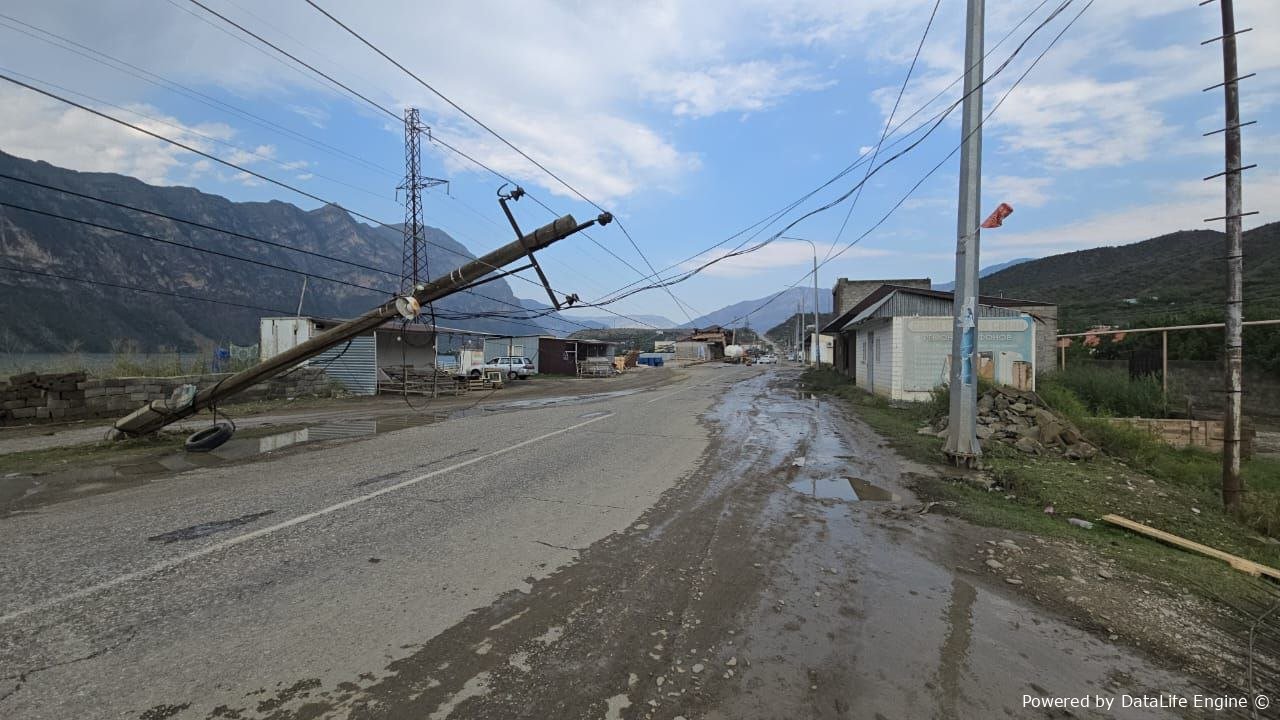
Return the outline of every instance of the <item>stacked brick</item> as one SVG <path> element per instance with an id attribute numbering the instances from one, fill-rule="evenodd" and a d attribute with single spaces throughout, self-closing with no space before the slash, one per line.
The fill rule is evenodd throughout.
<path id="1" fill-rule="evenodd" d="M 0 425 L 7 425 L 80 419 L 121 415 L 150 401 L 168 399 L 177 387 L 191 383 L 202 389 L 213 385 L 229 374 L 214 374 L 153 378 L 90 378 L 83 372 L 72 373 L 27 373 L 10 377 L 7 381 L 0 381 Z M 281 377 L 253 386 L 232 398 L 229 402 L 240 402 L 308 396 L 332 396 L 341 388 L 317 368 L 301 368 Z"/>

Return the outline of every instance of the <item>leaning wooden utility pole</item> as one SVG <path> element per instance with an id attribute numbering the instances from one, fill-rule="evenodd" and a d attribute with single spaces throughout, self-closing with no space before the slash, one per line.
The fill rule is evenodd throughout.
<path id="1" fill-rule="evenodd" d="M 954 321 L 949 379 L 950 411 L 947 436 L 944 452 L 955 465 L 977 466 L 982 454 L 976 435 L 977 417 L 977 347 L 979 256 L 979 214 L 981 184 L 982 122 L 982 88 L 984 45 L 984 0 L 968 0 L 966 31 L 964 90 L 962 110 L 962 140 L 960 165 L 955 285 L 953 299 Z"/>
<path id="2" fill-rule="evenodd" d="M 263 361 L 256 366 L 230 376 L 198 392 L 188 401 L 172 406 L 164 401 L 154 401 L 114 423 L 116 436 L 134 436 L 152 433 L 171 423 L 218 404 L 226 398 L 267 379 L 341 343 L 374 329 L 395 317 L 415 318 L 423 305 L 436 301 L 472 286 L 506 265 L 522 258 L 531 258 L 534 252 L 595 224 L 607 224 L 613 217 L 603 212 L 598 218 L 580 225 L 571 215 L 566 215 L 482 257 L 465 264 L 434 281 L 418 285 L 409 293 L 383 303 L 355 319 L 347 321 L 288 350 Z M 493 280 L 508 273 L 498 273 Z"/>
<path id="3" fill-rule="evenodd" d="M 1242 292 L 1242 218 L 1247 214 L 1242 211 L 1242 172 L 1252 166 L 1242 166 L 1238 83 L 1242 78 L 1238 75 L 1236 35 L 1249 30 L 1236 31 L 1232 0 L 1219 0 L 1222 22 L 1222 36 L 1202 42 L 1222 41 L 1225 112 L 1225 170 L 1208 178 L 1225 177 L 1225 215 L 1208 221 L 1225 220 L 1227 278 L 1225 318 L 1225 393 L 1226 401 L 1223 446 L 1222 496 L 1225 508 L 1230 512 L 1239 512 L 1242 492 L 1241 467 L 1243 297 Z"/>

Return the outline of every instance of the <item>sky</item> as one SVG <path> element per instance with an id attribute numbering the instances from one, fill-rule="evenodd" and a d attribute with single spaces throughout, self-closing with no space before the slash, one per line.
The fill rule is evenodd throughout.
<path id="1" fill-rule="evenodd" d="M 658 269 L 664 277 L 692 270 L 740 244 L 769 239 L 793 220 L 854 190 L 875 156 L 876 171 L 845 202 L 809 216 L 756 252 L 717 262 L 669 290 L 648 290 L 608 306 L 615 312 L 659 314 L 680 322 L 740 300 L 766 296 L 794 284 L 810 284 L 814 250 L 822 261 L 817 280 L 926 277 L 945 283 L 954 276 L 960 112 L 936 120 L 961 94 L 965 2 L 941 0 L 925 41 L 920 43 L 936 0 L 735 0 L 627 2 L 317 0 L 318 4 L 591 200 L 591 205 L 301 0 L 200 0 L 395 113 L 416 106 L 435 137 L 516 181 L 555 211 L 589 220 L 604 206 L 621 221 L 566 240 L 541 254 L 552 286 L 594 302 Z M 1003 227 L 982 234 L 981 265 L 1142 240 L 1179 229 L 1221 228 L 1222 182 L 1201 180 L 1223 169 L 1222 135 L 1201 136 L 1223 126 L 1222 91 L 1202 91 L 1221 80 L 1221 45 L 1200 43 L 1221 33 L 1218 5 L 1144 0 L 1071 0 L 1054 19 L 1049 16 L 1064 0 L 987 2 L 986 74 L 1009 62 L 984 88 L 982 214 L 1006 201 L 1016 210 Z M 0 70 L 389 223 L 404 219 L 396 188 L 404 176 L 403 125 L 284 58 L 188 0 L 8 0 L 0 11 Z M 188 185 L 237 200 L 283 200 L 313 209 L 317 202 L 8 83 L 0 82 L 0 150 L 80 170 L 120 172 L 162 185 Z M 1245 162 L 1260 165 L 1245 175 L 1247 227 L 1275 220 L 1280 183 L 1280 43 L 1264 41 L 1280 29 L 1280 4 L 1266 0 L 1239 0 L 1240 53 L 1242 107 Z M 513 239 L 494 195 L 503 180 L 434 142 L 424 147 L 424 172 L 450 181 L 426 195 L 426 223 L 444 229 L 478 255 Z M 525 199 L 513 206 L 526 231 L 551 220 L 551 213 Z M 759 225 L 860 159 L 864 162 L 769 225 Z M 546 299 L 536 281 L 512 280 L 517 296 Z M 918 46 L 920 54 L 898 101 Z"/>

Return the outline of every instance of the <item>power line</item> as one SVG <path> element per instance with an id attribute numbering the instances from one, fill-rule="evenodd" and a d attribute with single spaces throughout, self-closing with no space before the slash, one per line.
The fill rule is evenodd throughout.
<path id="1" fill-rule="evenodd" d="M 378 288 L 327 276 L 321 275 L 216 250 L 201 247 L 119 228 L 87 220 L 72 217 L 4 201 L 0 201 L 0 206 L 74 223 L 98 229 L 130 236 L 197 252 L 248 263 L 303 276 L 382 294 L 394 295 L 394 292 L 382 288 Z"/>
<path id="2" fill-rule="evenodd" d="M 865 182 L 873 167 L 892 124 L 904 94 L 908 86 L 929 33 L 936 16 L 941 0 L 936 0 L 905 76 L 899 90 L 891 111 L 884 124 L 884 128 L 867 165 L 867 172 L 864 176 L 863 183 L 859 185 L 857 192 L 850 203 L 844 219 L 831 246 L 828 250 L 824 259 L 828 258 L 841 238 L 865 187 Z"/>
<path id="3" fill-rule="evenodd" d="M 578 197 L 601 212 L 608 212 L 605 208 L 588 197 L 567 181 L 528 154 L 495 130 L 392 57 L 330 13 L 321 7 L 313 0 L 304 0 L 312 7 L 407 75 L 511 149 L 569 190 Z M 652 273 L 657 274 L 657 271 L 631 235 L 615 216 L 615 221 L 621 231 Z M 668 287 L 667 291 L 671 298 L 692 323 L 692 317 L 685 306 Z M 190 0 L 198 4 L 198 0 Z"/>
<path id="4" fill-rule="evenodd" d="M 1093 4 L 1095 0 L 1089 0 L 1080 11 L 1070 20 L 1035 58 L 972 131 L 977 133 L 1002 105 L 1009 96 L 1059 40 Z M 849 243 L 836 254 L 819 264 L 819 268 L 836 259 L 863 239 L 885 222 L 916 190 L 958 151 L 964 140 L 959 143 L 944 158 L 915 183 L 911 189 L 899 199 L 897 203 L 871 227 L 861 235 Z M 743 317 L 748 317 L 771 303 L 786 292 L 807 279 L 815 271 L 810 271 L 789 286 L 768 299 L 749 312 L 730 322 L 735 322 Z M 1060 14 L 1073 0 L 1066 0 L 1040 25 L 1042 27 Z M 1012 56 L 997 69 L 997 73 L 1012 60 Z M 978 85 L 980 87 L 996 75 L 994 73 Z M 1026 44 L 1029 37 L 1019 47 L 1019 49 Z"/>
<path id="5" fill-rule="evenodd" d="M 759 235 L 764 229 L 819 192 L 825 189 L 861 165 L 866 163 L 870 157 L 869 152 L 863 152 L 850 164 L 817 187 L 798 198 L 788 205 L 772 213 L 741 230 L 686 258 L 664 267 L 663 272 L 692 261 L 748 232 L 759 225 L 764 225 L 749 237 L 748 241 Z M 901 121 L 890 131 L 889 136 L 896 135 L 899 130 L 963 80 L 963 73 Z M 986 52 L 985 58 L 989 56 L 1047 4 L 1049 0 L 1042 1 L 1026 15 Z M 960 103 L 958 102 L 931 117 L 892 142 L 889 147 L 895 147 L 922 129 L 929 126 L 945 116 Z M 652 275 L 623 286 L 609 294 L 615 295 L 656 276 Z M 1022 50 L 1020 45 L 1010 56 L 1009 61 Z M 1043 23 L 1028 35 L 1028 39 L 1043 27 Z"/>
<path id="6" fill-rule="evenodd" d="M 257 33 L 223 14 L 214 10 L 198 0 L 188 1 L 252 38 L 324 79 L 330 83 L 385 114 L 398 123 L 402 123 L 402 118 L 394 111 L 368 97 Z M 431 140 L 508 183 L 519 185 L 514 180 L 445 141 L 433 135 Z M 581 233 L 598 247 L 638 274 L 643 274 L 588 233 Z M 554 216 L 560 215 L 540 199 L 526 192 L 527 196 Z M 636 322 L 640 321 L 611 310 L 605 310 L 611 314 Z M 536 284 L 521 277 L 520 279 Z M 379 222 L 363 216 L 375 222 Z"/>
<path id="7" fill-rule="evenodd" d="M 0 178 L 16 181 L 80 198 L 138 212 L 210 231 L 224 234 L 369 270 L 398 277 L 399 273 L 341 259 L 214 226 L 195 222 L 74 191 L 0 173 Z M 354 286 L 358 288 L 388 294 L 390 291 L 305 272 L 226 253 L 201 248 L 79 219 L 7 203 L 0 204 L 51 217 L 180 247 L 266 266 L 271 268 Z M 469 289 L 462 292 L 525 312 L 523 307 Z M 587 330 L 591 327 L 562 317 L 564 321 Z M 484 318 L 486 314 L 478 313 L 473 317 Z"/>
<path id="8" fill-rule="evenodd" d="M 891 163 L 909 153 L 939 128 L 947 116 L 964 101 L 962 97 L 937 116 L 936 122 L 918 139 L 870 171 L 864 179 L 840 196 L 792 221 L 766 240 L 744 249 L 745 241 L 728 253 L 708 261 L 674 279 L 663 281 L 672 284 L 686 281 L 710 266 L 730 258 L 754 252 L 768 245 L 804 220 L 834 207 L 848 198 L 872 176 Z M 1003 63 L 977 85 L 974 92 L 998 76 L 1012 61 L 1038 32 L 1064 11 L 1074 0 L 1065 0 L 1032 31 Z M 887 220 L 915 190 L 959 149 L 959 144 L 943 160 L 931 170 L 870 229 L 839 252 L 821 262 L 819 267 L 837 258 Z M 1091 0 L 1082 11 L 1068 23 L 1013 84 L 987 117 L 994 113 L 1008 96 L 1053 46 L 1062 35 L 1092 4 Z M 633 290 L 600 303 L 595 303 L 596 308 L 655 287 L 651 285 Z M 755 310 L 759 309 L 781 295 L 785 290 L 772 297 Z M 792 288 L 814 272 L 810 271 L 788 289 Z"/>
<path id="9" fill-rule="evenodd" d="M 155 86 L 187 97 L 216 110 L 235 114 L 253 122 L 266 129 L 292 137 L 322 151 L 349 161 L 361 164 L 370 169 L 394 176 L 394 171 L 326 142 L 297 131 L 164 76 L 117 57 L 64 36 L 4 14 L 0 12 L 0 18 L 19 24 L 35 33 L 1 22 L 0 25 L 42 42 L 76 54 L 97 64 L 131 76 Z M 53 38 L 64 44 L 60 45 L 49 38 Z M 35 32 L 49 36 L 43 38 Z"/>
<path id="10" fill-rule="evenodd" d="M 6 174 L 0 172 L 0 179 L 23 183 L 32 186 L 115 207 L 140 213 L 205 230 L 215 232 L 242 239 L 366 270 L 398 277 L 399 273 L 392 270 L 374 267 L 357 262 L 237 232 L 186 219 L 91 195 Z"/>
<path id="11" fill-rule="evenodd" d="M 132 291 L 173 297 L 187 300 L 191 300 L 285 315 L 292 315 L 294 311 L 288 311 L 279 309 L 183 294 L 175 292 L 89 279 L 0 264 L 0 270 L 4 270 L 17 273 L 63 280 L 91 285 L 102 286 Z"/>

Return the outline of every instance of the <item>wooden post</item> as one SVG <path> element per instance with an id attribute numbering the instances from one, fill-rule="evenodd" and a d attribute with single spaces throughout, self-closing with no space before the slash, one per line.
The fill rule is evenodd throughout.
<path id="1" fill-rule="evenodd" d="M 1167 342 L 1168 336 L 1167 331 L 1162 331 L 1162 374 L 1163 392 L 1167 397 L 1168 393 L 1168 353 Z"/>

